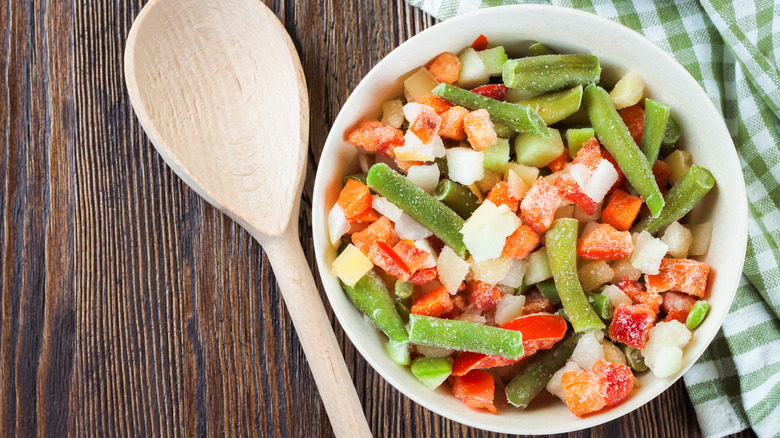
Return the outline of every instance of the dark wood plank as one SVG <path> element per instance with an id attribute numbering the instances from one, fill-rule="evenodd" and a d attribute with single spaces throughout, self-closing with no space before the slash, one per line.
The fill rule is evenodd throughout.
<path id="1" fill-rule="evenodd" d="M 0 114 L 4 146 L 0 160 L 2 212 L 0 219 L 0 318 L 0 436 L 203 436 L 207 435 L 326 436 L 333 434 L 263 251 L 241 228 L 206 204 L 173 175 L 147 141 L 134 116 L 124 90 L 122 59 L 125 37 L 144 0 L 8 0 L 0 3 Z M 312 112 L 309 163 L 299 221 L 303 246 L 312 268 L 311 197 L 315 171 L 328 130 L 349 93 L 374 64 L 407 38 L 436 22 L 432 18 L 398 0 L 357 2 L 267 0 L 289 31 L 300 53 L 309 86 Z M 411 402 L 372 371 L 333 320 L 334 327 L 375 436 L 487 437 L 497 436 L 447 420 Z M 619 420 L 572 436 L 700 436 L 693 411 L 682 383 L 678 383 L 650 404 Z"/>

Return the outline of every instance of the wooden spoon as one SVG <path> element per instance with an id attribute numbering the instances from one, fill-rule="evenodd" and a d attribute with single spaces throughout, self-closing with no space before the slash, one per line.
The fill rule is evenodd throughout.
<path id="1" fill-rule="evenodd" d="M 371 436 L 357 395 L 299 242 L 297 221 L 307 153 L 309 115 L 306 84 L 296 50 L 284 28 L 273 13 L 258 0 L 152 0 L 142 10 L 129 32 L 125 54 L 125 75 L 130 98 L 139 120 L 158 152 L 173 170 L 202 197 L 243 226 L 263 247 L 270 261 L 335 433 L 341 437 Z"/>

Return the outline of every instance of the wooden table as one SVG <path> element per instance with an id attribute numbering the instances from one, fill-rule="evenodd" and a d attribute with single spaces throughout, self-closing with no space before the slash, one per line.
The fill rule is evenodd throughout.
<path id="1" fill-rule="evenodd" d="M 144 0 L 13 0 L 0 3 L 0 117 L 4 146 L 0 163 L 2 211 L 0 234 L 2 300 L 0 306 L 0 436 L 198 436 L 207 435 L 330 436 L 331 429 L 268 264 L 259 246 L 238 226 L 206 204 L 168 169 L 144 136 L 126 97 L 121 64 L 125 37 Z M 314 270 L 310 222 L 311 194 L 316 167 L 328 130 L 346 97 L 373 65 L 403 41 L 436 21 L 400 0 L 338 1 L 278 1 L 268 2 L 290 32 L 300 54 L 309 85 L 311 105 L 311 145 L 300 219 L 301 240 Z M 493 436 L 445 419 L 412 403 L 367 366 L 334 320 L 333 324 L 375 436 Z M 622 419 L 572 436 L 700 436 L 695 416 L 681 381 L 652 402 Z"/>

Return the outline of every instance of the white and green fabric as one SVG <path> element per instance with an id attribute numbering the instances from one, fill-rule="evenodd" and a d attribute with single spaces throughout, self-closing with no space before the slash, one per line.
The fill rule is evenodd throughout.
<path id="1" fill-rule="evenodd" d="M 722 113 L 737 147 L 745 177 L 750 216 L 748 246 L 743 278 L 734 302 L 720 332 L 706 352 L 684 377 L 703 432 L 709 438 L 738 432 L 751 426 L 759 437 L 780 437 L 780 183 L 780 69 L 780 3 L 776 0 L 655 0 L 555 0 L 549 1 L 409 0 L 410 4 L 417 6 L 441 20 L 482 7 L 522 3 L 551 4 L 585 10 L 613 20 L 638 31 L 677 59 L 698 81 Z"/>

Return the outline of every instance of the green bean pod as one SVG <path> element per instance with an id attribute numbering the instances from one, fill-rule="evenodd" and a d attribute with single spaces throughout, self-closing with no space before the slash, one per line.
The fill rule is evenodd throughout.
<path id="1" fill-rule="evenodd" d="M 466 258 L 467 250 L 460 230 L 464 224 L 464 220 L 455 212 L 444 204 L 440 202 L 384 163 L 377 163 L 371 167 L 367 177 L 367 185 L 378 194 L 384 197 L 401 209 L 422 225 L 428 229 L 450 247 L 461 257 Z"/>
<path id="2" fill-rule="evenodd" d="M 571 54 L 561 55 L 553 54 L 521 58 L 507 61 L 503 67 L 503 81 L 508 87 L 532 91 L 546 92 L 598 82 L 600 77 L 601 69 L 598 58 L 592 55 Z"/>
<path id="3" fill-rule="evenodd" d="M 658 157 L 670 112 L 669 106 L 646 97 L 645 103 L 644 128 L 640 146 L 641 151 L 644 153 L 651 168 Z"/>
<path id="4" fill-rule="evenodd" d="M 346 184 L 350 179 L 355 180 L 364 184 L 366 183 L 366 179 L 367 175 L 366 173 L 361 173 L 357 174 L 349 175 L 342 178 L 342 185 L 346 185 Z"/>
<path id="5" fill-rule="evenodd" d="M 578 111 L 581 104 L 583 89 L 581 85 L 565 90 L 547 93 L 528 99 L 518 102 L 518 103 L 529 106 L 537 112 L 547 125 L 551 125 L 564 119 Z"/>
<path id="6" fill-rule="evenodd" d="M 546 138 L 550 136 L 549 130 L 541 117 L 530 106 L 518 104 L 503 102 L 474 93 L 446 83 L 442 83 L 433 89 L 432 93 L 450 102 L 464 107 L 470 110 L 485 109 L 493 119 L 504 124 L 517 132 L 538 136 Z"/>
<path id="7" fill-rule="evenodd" d="M 573 334 L 559 342 L 550 349 L 539 352 L 527 363 L 505 388 L 507 399 L 514 407 L 526 408 L 532 400 L 547 384 L 555 372 L 564 366 L 572 354 L 581 335 Z"/>
<path id="8" fill-rule="evenodd" d="M 620 347 L 626 358 L 628 366 L 632 369 L 639 372 L 647 370 L 648 368 L 644 361 L 644 358 L 639 350 L 625 344 L 619 344 Z"/>
<path id="9" fill-rule="evenodd" d="M 578 220 L 569 218 L 562 218 L 554 221 L 551 227 L 546 233 L 547 251 L 554 281 L 562 303 L 576 332 L 580 332 L 604 329 L 605 325 L 594 311 L 585 295 L 578 278 L 576 259 L 577 255 L 576 251 L 578 227 Z"/>
<path id="10" fill-rule="evenodd" d="M 703 300 L 698 300 L 692 307 L 690 311 L 686 320 L 686 326 L 689 330 L 693 330 L 699 326 L 703 321 L 706 317 L 709 311 L 709 306 L 707 302 Z"/>
<path id="11" fill-rule="evenodd" d="M 444 179 L 439 182 L 436 188 L 433 195 L 435 199 L 441 202 L 453 210 L 464 219 L 468 219 L 471 215 L 479 206 L 479 199 L 467 188 L 460 184 L 454 182 L 448 179 Z"/>
<path id="12" fill-rule="evenodd" d="M 414 285 L 409 281 L 402 281 L 398 280 L 395 284 L 395 294 L 396 300 L 407 299 L 405 298 L 410 298 L 414 290 Z"/>
<path id="13" fill-rule="evenodd" d="M 674 145 L 678 140 L 681 134 L 681 130 L 678 122 L 670 115 L 663 134 L 662 143 L 665 145 Z"/>
<path id="14" fill-rule="evenodd" d="M 597 136 L 603 145 L 614 158 L 623 173 L 633 188 L 639 193 L 646 203 L 653 217 L 658 217 L 664 206 L 664 199 L 658 187 L 652 172 L 652 168 L 643 154 L 632 138 L 626 126 L 618 114 L 608 93 L 600 87 L 593 84 L 586 86 L 583 97 L 583 102 L 589 118 Z"/>
<path id="15" fill-rule="evenodd" d="M 552 302 L 560 302 L 561 300 L 557 289 L 553 280 L 548 280 L 535 284 L 543 296 L 548 300 Z"/>
<path id="16" fill-rule="evenodd" d="M 516 359 L 523 355 L 522 332 L 498 328 L 482 324 L 456 320 L 451 320 L 411 314 L 409 324 L 410 341 L 414 344 L 487 354 Z"/>
<path id="17" fill-rule="evenodd" d="M 536 42 L 529 47 L 529 50 L 532 56 L 551 55 L 556 53 L 552 51 L 552 50 L 545 45 L 539 42 Z"/>
<path id="18" fill-rule="evenodd" d="M 394 301 L 381 278 L 372 269 L 353 286 L 341 283 L 347 295 L 357 308 L 369 317 L 388 337 L 392 341 L 399 343 L 408 342 L 409 338 L 403 320 L 396 309 Z"/>
<path id="19" fill-rule="evenodd" d="M 413 375 L 425 385 L 429 389 L 434 390 L 444 382 L 450 375 L 452 371 L 452 359 L 448 357 L 418 357 L 412 361 L 410 369 Z"/>
<path id="20" fill-rule="evenodd" d="M 713 175 L 705 168 L 694 163 L 682 177 L 667 193 L 665 197 L 666 205 L 658 217 L 654 218 L 649 216 L 633 227 L 632 232 L 647 231 L 651 234 L 656 234 L 659 230 L 680 219 L 692 209 L 709 191 L 716 184 Z"/>
<path id="21" fill-rule="evenodd" d="M 600 294 L 596 293 L 585 292 L 586 297 L 596 313 L 600 318 L 607 320 L 612 319 L 614 310 L 611 302 L 608 297 L 604 296 Z"/>
<path id="22" fill-rule="evenodd" d="M 403 342 L 399 343 L 391 340 L 386 343 L 386 350 L 393 361 L 399 365 L 404 366 L 408 366 L 411 362 L 411 357 L 408 342 Z"/>

